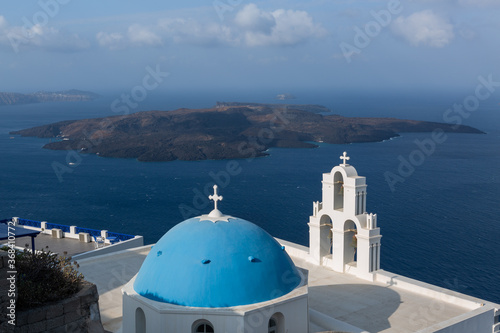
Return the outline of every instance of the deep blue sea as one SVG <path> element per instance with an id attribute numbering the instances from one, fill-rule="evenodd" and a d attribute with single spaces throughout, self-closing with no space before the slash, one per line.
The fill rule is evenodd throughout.
<path id="1" fill-rule="evenodd" d="M 147 243 L 154 243 L 170 228 L 184 219 L 189 212 L 204 214 L 211 210 L 212 205 L 198 193 L 211 188 L 216 174 L 224 200 L 218 205 L 224 213 L 250 220 L 280 238 L 307 245 L 309 237 L 307 223 L 312 212 L 312 201 L 321 200 L 321 175 L 340 163 L 339 156 L 346 150 L 359 174 L 368 178 L 368 212 L 377 213 L 382 235 L 381 268 L 478 297 L 500 303 L 500 128 L 500 98 L 489 98 L 463 122 L 485 131 L 486 135 L 450 134 L 408 174 L 392 190 L 384 177 L 387 172 L 398 174 L 401 158 L 408 160 L 418 148 L 414 141 L 431 139 L 430 133 L 408 133 L 387 142 L 343 145 L 322 144 L 316 149 L 271 149 L 269 157 L 236 161 L 239 173 L 228 178 L 221 176 L 228 166 L 228 161 L 144 163 L 131 159 L 114 159 L 41 149 L 48 139 L 12 137 L 9 131 L 65 120 L 112 116 L 110 105 L 118 93 L 91 102 L 79 103 L 53 103 L 0 107 L 0 219 L 16 216 L 24 218 L 143 235 Z M 348 116 L 396 117 L 441 122 L 444 112 L 455 103 L 461 103 L 467 94 L 394 94 L 338 94 L 305 92 L 291 103 L 316 103 L 328 106 L 336 113 Z M 281 103 L 273 99 L 274 93 L 196 93 L 151 95 L 132 112 L 143 110 L 169 110 L 181 107 L 205 107 L 214 105 L 217 100 Z M 68 167 L 60 182 L 53 169 L 54 164 Z"/>

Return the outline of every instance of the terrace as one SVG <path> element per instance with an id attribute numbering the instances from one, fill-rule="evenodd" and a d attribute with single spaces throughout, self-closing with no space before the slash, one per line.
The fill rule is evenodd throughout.
<path id="1" fill-rule="evenodd" d="M 32 248 L 34 243 L 35 250 L 47 249 L 54 253 L 62 254 L 72 256 L 76 259 L 86 258 L 97 255 L 118 251 L 143 245 L 143 237 L 108 231 L 95 229 L 51 223 L 44 221 L 36 221 L 15 217 L 11 219 L 0 220 L 0 224 L 7 224 L 12 221 L 14 225 L 14 234 L 16 229 L 31 230 L 39 232 L 33 243 L 27 237 L 15 237 L 15 245 L 17 249 Z M 7 244 L 7 239 L 2 242 Z"/>

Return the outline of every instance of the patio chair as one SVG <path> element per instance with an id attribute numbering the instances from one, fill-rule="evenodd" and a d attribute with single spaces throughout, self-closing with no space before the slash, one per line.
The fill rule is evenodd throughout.
<path id="1" fill-rule="evenodd" d="M 93 236 L 94 241 L 95 245 L 96 250 L 97 249 L 101 247 L 104 247 L 105 241 L 103 237 L 99 236 Z"/>

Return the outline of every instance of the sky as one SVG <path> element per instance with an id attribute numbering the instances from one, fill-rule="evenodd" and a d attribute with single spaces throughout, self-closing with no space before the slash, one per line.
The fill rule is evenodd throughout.
<path id="1" fill-rule="evenodd" d="M 477 85 L 478 77 L 492 75 L 494 80 L 500 81 L 500 0 L 424 0 L 402 1 L 311 0 L 307 1 L 284 0 L 250 1 L 243 0 L 129 1 L 108 0 L 104 1 L 40 0 L 2 3 L 0 16 L 0 91 L 27 93 L 42 90 L 82 89 L 101 93 L 111 91 L 127 90 L 146 85 L 150 89 L 185 91 L 199 91 L 271 89 L 285 93 L 304 90 L 341 91 L 438 91 L 471 90 Z"/>

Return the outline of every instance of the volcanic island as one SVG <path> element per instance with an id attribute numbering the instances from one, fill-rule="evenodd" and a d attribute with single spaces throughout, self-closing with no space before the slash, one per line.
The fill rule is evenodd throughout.
<path id="1" fill-rule="evenodd" d="M 239 159 L 266 156 L 269 148 L 314 148 L 319 143 L 337 144 L 378 142 L 397 137 L 402 133 L 415 132 L 433 132 L 437 135 L 443 132 L 480 134 L 484 132 L 475 128 L 461 125 L 391 118 L 379 118 L 347 117 L 335 114 L 325 107 L 318 105 L 270 104 L 227 102 L 218 102 L 214 107 L 201 109 L 188 109 L 184 108 L 170 111 L 143 111 L 126 115 L 119 115 L 102 118 L 63 121 L 55 123 L 17 131 L 10 133 L 24 136 L 46 138 L 57 138 L 57 140 L 46 144 L 43 148 L 55 150 L 77 150 L 82 153 L 95 154 L 105 157 L 130 158 L 148 162 L 157 161 L 224 159 Z"/>

